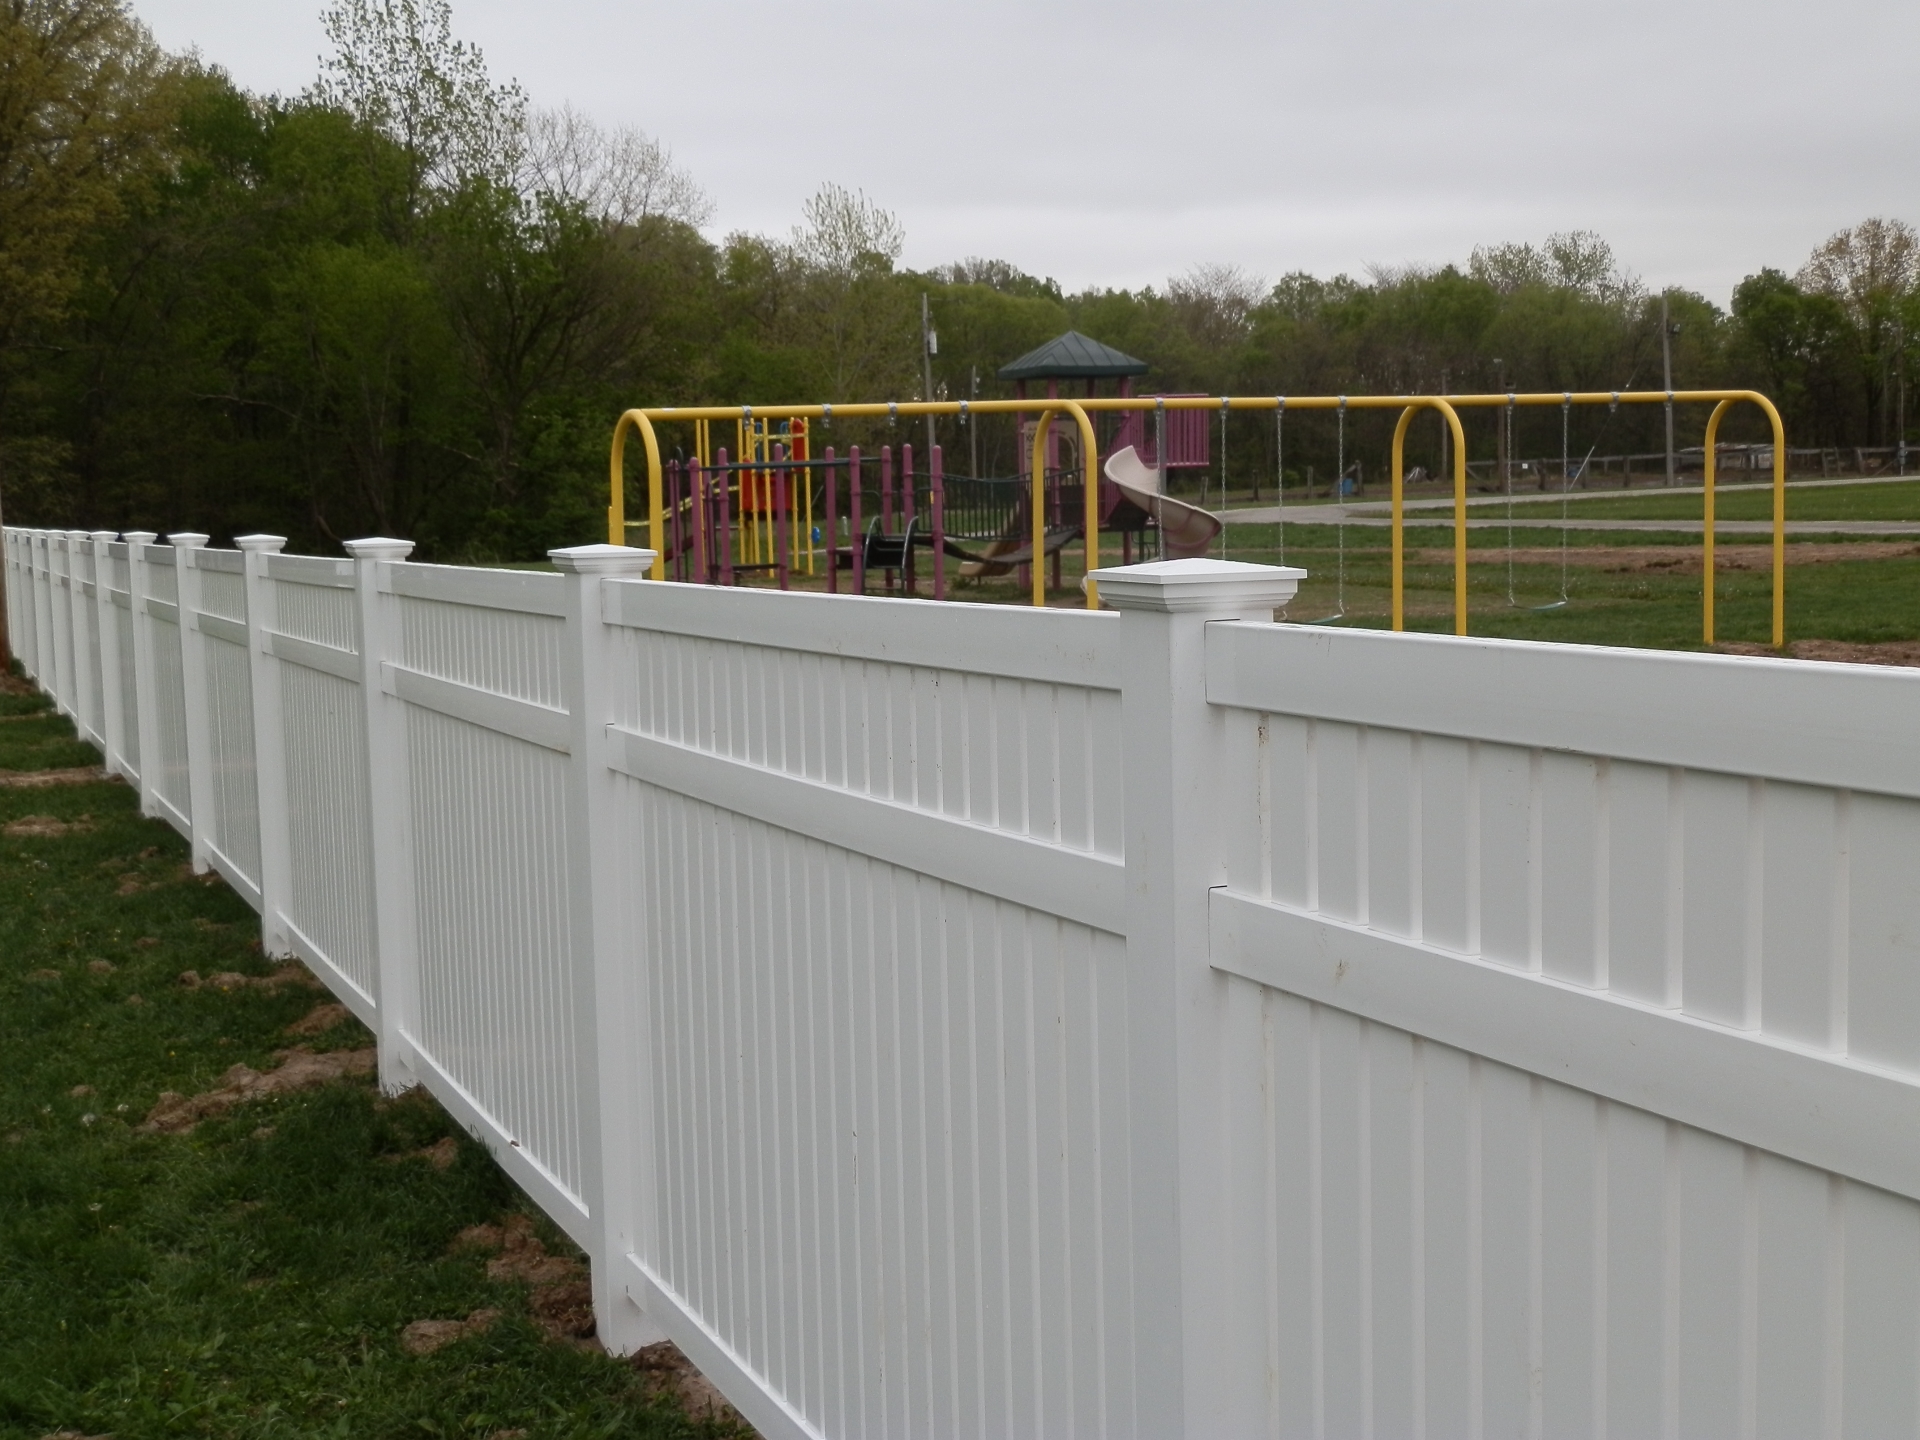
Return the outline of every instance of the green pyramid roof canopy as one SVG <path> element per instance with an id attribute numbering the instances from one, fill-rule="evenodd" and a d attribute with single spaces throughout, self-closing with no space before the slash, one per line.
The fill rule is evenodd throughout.
<path id="1" fill-rule="evenodd" d="M 1074 331 L 1069 331 L 999 369 L 998 377 L 1003 380 L 1099 379 L 1141 375 L 1148 371 L 1148 364 Z"/>

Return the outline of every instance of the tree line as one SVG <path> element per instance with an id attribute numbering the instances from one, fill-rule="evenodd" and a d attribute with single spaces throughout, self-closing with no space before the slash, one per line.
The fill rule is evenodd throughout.
<path id="1" fill-rule="evenodd" d="M 1739 284 L 1728 311 L 1689 291 L 1651 292 L 1591 233 L 1479 248 L 1463 264 L 1268 281 L 1230 265 L 1200 265 L 1158 287 L 1067 291 L 1004 260 L 969 259 L 922 273 L 904 268 L 901 224 L 867 195 L 825 185 L 788 235 L 707 234 L 714 207 L 661 144 L 646 135 L 535 107 L 453 32 L 448 0 L 334 0 L 323 18 L 332 49 L 310 87 L 294 97 L 252 95 L 197 57 L 164 54 L 122 0 L 0 0 L 0 500 L 19 523 L 286 533 L 302 549 L 374 532 L 415 538 L 423 558 L 512 560 L 599 535 L 610 422 L 627 405 L 920 398 L 920 296 L 928 295 L 939 344 L 933 379 L 940 398 L 1005 396 L 998 366 L 1071 327 L 1148 361 L 1156 391 L 1254 394 L 1657 388 L 1663 297 L 1671 320 L 1675 387 L 1751 386 L 1777 399 L 1795 445 L 1894 444 L 1909 348 L 1920 321 L 1920 238 L 1903 222 L 1873 219 L 1839 232 L 1794 271 L 1766 269 Z M 1288 475 L 1384 447 L 1386 420 L 1356 418 L 1343 442 L 1326 420 L 1300 421 L 1285 441 Z M 1575 449 L 1658 450 L 1660 415 L 1656 409 L 1580 418 Z M 981 423 L 977 438 L 943 421 L 951 471 L 976 444 L 984 473 L 1014 469 L 1012 425 Z M 1233 424 L 1226 455 L 1235 479 L 1279 470 L 1271 422 Z M 1558 413 L 1522 413 L 1514 445 L 1523 454 L 1559 453 Z M 1493 418 L 1480 415 L 1469 444 L 1490 453 Z M 841 423 L 841 444 L 884 430 Z M 1746 416 L 1728 434 L 1762 434 Z"/>

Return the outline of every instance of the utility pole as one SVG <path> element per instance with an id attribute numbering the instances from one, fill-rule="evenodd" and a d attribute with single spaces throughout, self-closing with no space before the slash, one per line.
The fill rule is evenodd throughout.
<path id="1" fill-rule="evenodd" d="M 1511 407 L 1496 416 L 1496 448 L 1497 470 L 1503 489 L 1510 491 L 1511 481 L 1508 447 Z M 1504 369 L 1504 359 L 1495 356 L 1498 392 L 1508 392 L 1508 385 Z"/>
<path id="2" fill-rule="evenodd" d="M 1905 382 L 1904 377 L 1905 344 L 1903 324 L 1897 323 L 1895 328 L 1896 352 L 1897 473 L 1904 477 L 1907 457 L 1907 441 L 1904 414 Z"/>
<path id="3" fill-rule="evenodd" d="M 924 395 L 926 401 L 931 402 L 935 399 L 931 371 L 931 359 L 937 352 L 937 335 L 931 325 L 928 295 L 923 291 L 922 300 L 922 336 Z M 927 416 L 927 428 L 928 462 L 931 466 L 932 453 L 937 443 L 936 435 L 935 416 L 931 412 Z"/>
<path id="4" fill-rule="evenodd" d="M 1665 402 L 1665 470 L 1667 487 L 1673 487 L 1676 482 L 1673 403 L 1670 397 L 1673 389 L 1671 366 L 1671 336 L 1678 328 L 1670 324 L 1668 295 L 1664 290 L 1661 299 L 1661 327 L 1664 389 L 1669 397 Z"/>
<path id="5" fill-rule="evenodd" d="M 971 475 L 977 478 L 980 474 L 978 436 L 978 417 L 969 417 L 970 471 Z M 969 401 L 977 401 L 979 392 L 978 367 L 975 365 L 970 367 Z"/>

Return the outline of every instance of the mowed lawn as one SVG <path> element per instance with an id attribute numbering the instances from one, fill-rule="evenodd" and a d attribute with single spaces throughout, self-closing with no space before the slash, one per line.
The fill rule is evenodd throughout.
<path id="1" fill-rule="evenodd" d="M 140 1130 L 163 1090 L 191 1097 L 214 1089 L 235 1064 L 271 1072 L 278 1052 L 296 1044 L 323 1054 L 367 1048 L 372 1037 L 351 1019 L 302 1037 L 286 1030 L 332 998 L 301 983 L 206 983 L 219 974 L 261 982 L 277 969 L 259 953 L 254 913 L 225 884 L 191 875 L 185 844 L 164 824 L 140 818 L 132 789 L 106 781 L 23 788 L 17 773 L 94 764 L 99 757 L 13 679 L 0 706 L 0 1436 L 227 1437 L 662 1437 L 731 1432 L 693 1421 L 636 1367 L 541 1330 L 526 1283 L 489 1277 L 487 1253 L 454 1245 L 466 1227 L 506 1222 L 527 1205 L 487 1155 L 422 1094 L 388 1101 L 363 1077 L 239 1105 L 180 1135 Z M 410 1354 L 400 1341 L 411 1322 L 492 1312 L 499 1318 L 428 1354 Z M 542 1219 L 531 1230 L 554 1255 L 574 1253 Z"/>
<path id="2" fill-rule="evenodd" d="M 1517 560 L 1509 567 L 1503 529 L 1469 532 L 1469 627 L 1472 634 L 1576 643 L 1679 649 L 1702 649 L 1700 538 L 1672 533 L 1568 532 L 1564 572 L 1558 530 L 1516 532 Z M 1789 543 L 1786 587 L 1787 639 L 1823 639 L 1869 643 L 1920 639 L 1920 540 L 1847 542 L 1821 537 L 1819 543 Z M 1381 628 L 1390 620 L 1390 536 L 1382 529 L 1288 524 L 1283 538 L 1276 526 L 1230 527 L 1230 558 L 1265 563 L 1286 562 L 1309 571 L 1287 619 L 1321 621 L 1340 613 L 1341 573 L 1344 568 L 1345 624 Z M 1716 640 L 1767 644 L 1771 639 L 1772 572 L 1754 566 L 1766 537 L 1721 537 L 1722 565 L 1716 572 Z M 1405 581 L 1408 629 L 1446 632 L 1452 628 L 1453 578 L 1449 531 L 1423 528 L 1407 532 Z"/>

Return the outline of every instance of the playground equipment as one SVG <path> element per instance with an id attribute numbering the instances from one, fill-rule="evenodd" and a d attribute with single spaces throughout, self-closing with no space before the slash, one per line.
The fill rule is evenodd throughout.
<path id="1" fill-rule="evenodd" d="M 1045 384 L 1048 399 L 1059 399 L 1062 385 L 1080 384 L 1086 399 L 1097 398 L 1101 382 L 1113 382 L 1119 400 L 1133 399 L 1133 379 L 1148 372 L 1148 364 L 1076 331 L 1067 331 L 999 369 L 997 378 L 1014 384 L 1017 399 L 1029 399 L 1029 385 Z M 1104 440 L 1106 462 L 1131 449 L 1139 465 L 1121 467 L 1141 479 L 1149 472 L 1159 477 L 1149 493 L 1165 495 L 1169 472 L 1195 469 L 1204 475 L 1210 463 L 1206 416 L 1176 409 L 1170 418 L 1158 395 L 1149 397 L 1155 405 L 1152 435 L 1148 436 L 1144 410 L 1122 411 L 1117 429 Z M 1030 478 L 1041 452 L 1035 440 L 1044 436 L 1045 472 L 1064 476 L 1074 468 L 1071 458 L 1063 462 L 1062 450 L 1076 448 L 1077 435 L 1064 434 L 1054 422 L 1022 418 L 1016 448 L 1022 480 Z M 1102 487 L 1099 521 L 1102 530 L 1120 535 L 1123 563 L 1130 563 L 1136 538 L 1143 546 L 1149 521 L 1159 524 L 1158 515 L 1117 488 Z M 1060 584 L 1058 551 L 1054 555 L 1054 585 Z M 1180 547 L 1179 554 L 1199 554 L 1205 551 Z M 1209 540 L 1220 532 L 1216 523 Z M 1191 543 L 1176 539 L 1177 548 Z M 1103 462 L 1102 473 L 1113 479 Z"/>
<path id="2" fill-rule="evenodd" d="M 829 426 L 836 411 L 844 418 L 885 418 L 891 421 L 929 415 L 954 415 L 965 419 L 980 414 L 1036 414 L 1040 422 L 1034 438 L 1028 511 L 1031 523 L 1029 559 L 1055 553 L 1077 536 L 1087 543 L 1086 570 L 1097 568 L 1100 494 L 1096 466 L 1097 447 L 1092 423 L 1079 404 L 1067 399 L 1044 400 L 905 402 L 760 407 L 757 417 L 755 407 L 669 407 L 628 410 L 616 424 L 611 447 L 608 522 L 610 544 L 626 542 L 624 452 L 629 429 L 640 435 L 646 458 L 649 503 L 648 536 L 669 540 L 667 484 L 655 422 L 771 421 L 818 420 Z M 1073 419 L 1080 443 L 1083 525 L 1065 534 L 1049 533 L 1044 445 L 1049 432 L 1046 422 L 1059 415 Z M 667 548 L 658 543 L 652 578 L 667 579 Z M 1045 605 L 1043 568 L 1033 566 L 1033 603 Z M 969 557 L 984 563 L 1018 563 L 1019 555 Z M 948 552 L 944 535 L 934 549 L 937 567 Z M 1096 589 L 1087 587 L 1087 605 L 1098 605 Z M 720 497 L 718 514 L 724 515 L 730 487 Z M 673 512 L 677 515 L 681 501 L 676 495 Z"/>
<path id="3" fill-rule="evenodd" d="M 1467 461 L 1462 409 L 1531 405 L 1713 404 L 1704 438 L 1703 640 L 1714 641 L 1714 490 L 1717 434 L 1725 414 L 1736 404 L 1752 403 L 1764 412 L 1773 431 L 1772 644 L 1777 648 L 1785 642 L 1785 492 L 1787 449 L 1779 412 L 1765 395 L 1750 390 L 1702 390 L 1294 397 L 1100 397 L 775 406 L 758 408 L 761 420 L 831 420 L 831 416 L 898 419 L 929 415 L 973 416 L 995 414 L 1034 415 L 1030 467 L 1031 558 L 1050 555 L 1046 500 L 1046 447 L 1053 417 L 1070 418 L 1076 429 L 1084 518 L 1079 532 L 1088 571 L 1098 567 L 1101 495 L 1095 463 L 1098 446 L 1092 416 L 1101 413 L 1176 415 L 1187 411 L 1334 410 L 1343 417 L 1349 409 L 1398 409 L 1391 454 L 1391 628 L 1404 630 L 1404 446 L 1411 421 L 1424 410 L 1439 413 L 1452 441 L 1454 543 L 1453 628 L 1457 635 L 1468 634 Z M 639 435 L 645 448 L 650 509 L 649 536 L 666 536 L 666 488 L 655 423 L 755 419 L 755 407 L 660 407 L 628 410 L 615 425 L 610 456 L 609 539 L 616 544 L 626 540 L 624 449 L 629 429 Z M 1045 604 L 1043 578 L 1034 567 L 1032 597 L 1036 607 Z M 655 579 L 666 579 L 665 551 L 652 570 Z M 1098 605 L 1096 584 L 1084 585 L 1089 608 Z"/>
<path id="4" fill-rule="evenodd" d="M 1187 558 L 1205 555 L 1223 528 L 1217 517 L 1165 493 L 1166 470 L 1148 466 L 1131 443 L 1108 457 L 1102 469 L 1106 479 L 1116 486 L 1125 500 L 1153 520 L 1159 532 L 1162 558 Z"/>

